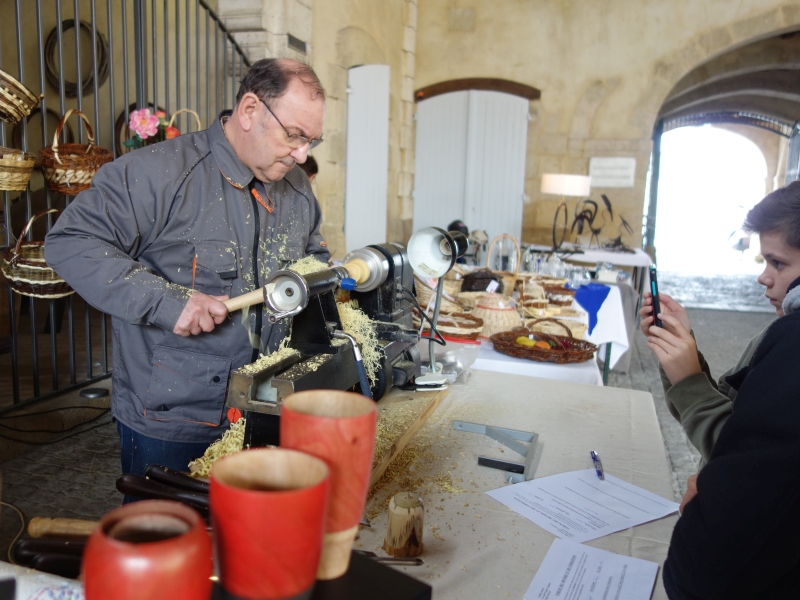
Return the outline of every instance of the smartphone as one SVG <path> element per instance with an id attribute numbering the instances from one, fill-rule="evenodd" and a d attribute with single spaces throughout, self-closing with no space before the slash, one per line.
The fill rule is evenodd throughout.
<path id="1" fill-rule="evenodd" d="M 657 275 L 657 270 L 654 264 L 649 267 L 650 289 L 652 296 L 652 304 L 654 320 L 654 325 L 658 327 L 663 327 L 662 322 L 657 316 L 660 312 L 660 306 L 658 286 Z"/>

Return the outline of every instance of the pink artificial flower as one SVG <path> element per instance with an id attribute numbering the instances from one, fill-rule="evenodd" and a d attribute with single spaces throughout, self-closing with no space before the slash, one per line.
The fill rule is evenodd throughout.
<path id="1" fill-rule="evenodd" d="M 158 132 L 159 120 L 157 116 L 151 114 L 147 108 L 131 112 L 130 117 L 130 123 L 129 127 L 133 131 L 143 140 L 154 135 Z"/>
<path id="2" fill-rule="evenodd" d="M 165 135 L 166 139 L 172 139 L 179 136 L 180 134 L 179 130 L 175 127 L 170 126 L 165 128 Z"/>

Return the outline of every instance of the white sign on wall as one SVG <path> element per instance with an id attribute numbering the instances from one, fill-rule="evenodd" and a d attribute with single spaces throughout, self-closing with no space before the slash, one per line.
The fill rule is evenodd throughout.
<path id="1" fill-rule="evenodd" d="M 592 188 L 632 188 L 634 184 L 636 163 L 636 159 L 632 157 L 591 157 L 589 164 L 589 174 L 591 177 L 591 184 Z"/>

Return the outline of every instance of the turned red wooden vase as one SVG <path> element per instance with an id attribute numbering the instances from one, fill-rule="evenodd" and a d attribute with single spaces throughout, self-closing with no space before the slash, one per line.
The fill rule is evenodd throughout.
<path id="1" fill-rule="evenodd" d="M 280 446 L 302 451 L 324 460 L 330 469 L 331 487 L 325 526 L 326 536 L 317 579 L 331 579 L 341 576 L 347 571 L 353 542 L 364 510 L 372 466 L 377 420 L 377 410 L 373 401 L 359 394 L 333 390 L 313 390 L 296 393 L 286 398 L 282 408 L 280 426 Z"/>
<path id="2" fill-rule="evenodd" d="M 104 516 L 88 540 L 82 561 L 82 574 L 86 600 L 175 600 L 208 600 L 211 592 L 212 558 L 211 541 L 204 521 L 196 511 L 175 501 L 146 500 L 125 505 L 111 511 Z"/>
<path id="3" fill-rule="evenodd" d="M 310 591 L 314 583 L 320 557 L 324 532 L 324 520 L 328 491 L 329 471 L 324 462 L 307 454 L 282 448 L 248 450 L 219 459 L 212 468 L 210 483 L 210 507 L 221 583 L 225 590 L 241 598 L 264 600 L 293 598 Z"/>

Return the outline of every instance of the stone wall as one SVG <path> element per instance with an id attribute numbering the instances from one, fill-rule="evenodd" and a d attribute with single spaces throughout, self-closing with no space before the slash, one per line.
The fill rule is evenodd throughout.
<path id="1" fill-rule="evenodd" d="M 771 0 L 747 0 L 735 3 L 721 0 L 700 3 L 693 0 L 655 0 L 641 4 L 626 0 L 600 0 L 592 3 L 573 0 L 427 0 L 419 5 L 416 72 L 416 89 L 445 80 L 472 77 L 498 77 L 530 85 L 542 91 L 541 100 L 531 103 L 525 194 L 531 198 L 524 211 L 523 240 L 547 243 L 558 198 L 543 197 L 539 190 L 541 174 L 549 172 L 588 174 L 589 159 L 594 156 L 633 156 L 637 162 L 634 188 L 593 190 L 593 197 L 605 192 L 636 232 L 624 240 L 633 246 L 641 243 L 640 225 L 645 201 L 644 195 L 651 148 L 651 135 L 657 112 L 669 92 L 682 77 L 698 65 L 749 41 L 797 28 L 800 23 L 800 3 Z M 615 226 L 601 235 L 601 240 L 617 235 Z"/>

